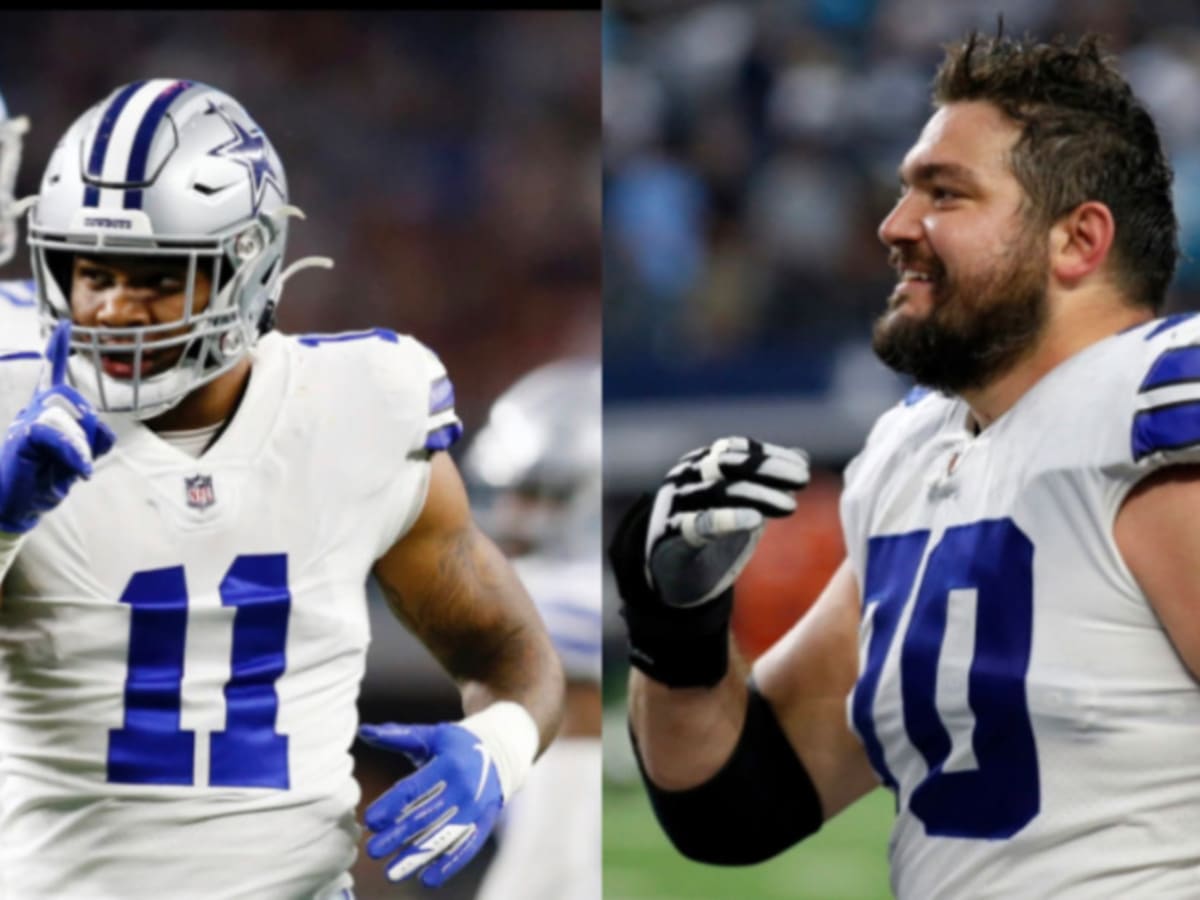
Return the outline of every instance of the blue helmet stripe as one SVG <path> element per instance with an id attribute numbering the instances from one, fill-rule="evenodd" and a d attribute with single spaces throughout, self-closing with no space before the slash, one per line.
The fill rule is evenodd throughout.
<path id="1" fill-rule="evenodd" d="M 125 87 L 114 99 L 105 112 L 94 138 L 87 168 L 87 174 L 97 179 L 101 176 L 108 147 L 118 117 L 130 99 L 146 82 L 140 80 Z M 99 188 L 89 183 L 85 188 L 83 206 L 88 207 L 97 207 L 99 202 Z"/>
<path id="2" fill-rule="evenodd" d="M 146 167 L 150 147 L 154 136 L 171 103 L 182 92 L 194 84 L 190 81 L 177 81 L 165 88 L 148 108 L 138 127 L 130 153 L 125 180 L 131 183 L 143 182 L 146 177 Z M 142 189 L 126 190 L 123 204 L 125 209 L 138 209 L 142 207 L 143 193 Z"/>

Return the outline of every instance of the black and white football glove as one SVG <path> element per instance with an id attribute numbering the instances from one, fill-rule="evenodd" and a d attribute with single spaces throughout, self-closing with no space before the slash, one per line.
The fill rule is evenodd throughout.
<path id="1" fill-rule="evenodd" d="M 610 546 L 610 558 L 623 602 L 622 613 L 629 629 L 631 662 L 649 676 L 672 687 L 711 686 L 723 677 L 728 665 L 728 628 L 732 610 L 732 586 L 749 560 L 765 526 L 765 517 L 786 517 L 797 508 L 793 493 L 808 484 L 809 468 L 805 453 L 743 437 L 728 437 L 684 455 L 668 473 L 653 499 L 646 494 L 622 517 Z"/>

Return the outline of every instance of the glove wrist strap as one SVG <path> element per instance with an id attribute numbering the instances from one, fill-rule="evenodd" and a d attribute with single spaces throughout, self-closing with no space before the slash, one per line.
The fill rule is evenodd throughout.
<path id="1" fill-rule="evenodd" d="M 653 500 L 644 494 L 625 514 L 615 530 L 608 550 L 622 603 L 621 614 L 626 622 L 629 635 L 629 655 L 631 664 L 649 677 L 672 688 L 713 686 L 723 678 L 728 668 L 729 652 L 729 626 L 733 609 L 733 587 L 729 588 L 710 600 L 690 607 L 668 606 L 646 582 L 644 571 L 644 547 Z"/>
<path id="2" fill-rule="evenodd" d="M 540 734 L 536 723 L 523 705 L 512 701 L 499 701 L 461 720 L 458 724 L 476 735 L 491 756 L 495 765 L 502 795 L 506 803 L 524 781 L 533 765 L 540 742 Z"/>

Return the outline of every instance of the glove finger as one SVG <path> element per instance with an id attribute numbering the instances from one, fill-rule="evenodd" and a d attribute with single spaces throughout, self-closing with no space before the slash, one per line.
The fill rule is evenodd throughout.
<path id="1" fill-rule="evenodd" d="M 52 480 L 58 483 L 64 475 L 89 478 L 92 473 L 90 453 L 81 432 L 73 433 L 39 420 L 31 424 L 26 441 L 25 454 L 36 459 L 36 465 L 50 467 Z"/>
<path id="2" fill-rule="evenodd" d="M 443 797 L 447 784 L 445 773 L 446 765 L 440 761 L 434 761 L 396 783 L 373 802 L 364 813 L 364 821 L 370 830 L 378 832 L 396 825 L 401 819 L 417 817 L 426 823 L 446 805 Z"/>
<path id="3" fill-rule="evenodd" d="M 762 526 L 764 519 L 763 515 L 756 510 L 743 507 L 710 509 L 694 514 L 687 514 L 680 517 L 680 535 L 690 546 L 698 547 L 735 533 L 750 532 Z"/>
<path id="4" fill-rule="evenodd" d="M 108 425 L 98 418 L 93 418 L 94 427 L 89 433 L 89 437 L 93 460 L 97 459 L 110 451 L 116 442 L 115 434 Z"/>
<path id="5" fill-rule="evenodd" d="M 421 882 L 426 886 L 432 888 L 439 887 L 456 874 L 473 859 L 482 847 L 493 828 L 498 815 L 498 807 L 491 807 L 484 814 L 471 832 L 463 836 L 458 843 L 446 851 L 441 858 L 429 865 L 421 875 Z"/>
<path id="6" fill-rule="evenodd" d="M 701 482 L 703 478 L 698 467 L 698 461 L 692 460 L 678 464 L 669 470 L 664 478 L 664 484 L 680 486 Z"/>
<path id="7" fill-rule="evenodd" d="M 752 481 L 739 481 L 728 485 L 723 493 L 734 502 L 745 502 L 767 515 L 780 516 L 790 515 L 797 508 L 797 501 L 794 492 L 772 488 Z"/>
<path id="8" fill-rule="evenodd" d="M 367 841 L 367 854 L 373 858 L 380 858 L 388 855 L 411 843 L 415 846 L 424 843 L 426 837 L 444 826 L 460 809 L 456 806 L 447 806 L 444 799 L 415 806 L 410 814 L 403 814 L 399 821 L 381 830 Z M 438 797 L 444 797 L 444 793 L 438 789 Z"/>
<path id="9" fill-rule="evenodd" d="M 389 862 L 386 873 L 389 880 L 395 882 L 402 880 L 432 861 L 462 840 L 475 826 L 467 824 L 448 824 L 436 830 L 427 840 L 420 841 L 406 849 Z"/>
<path id="10" fill-rule="evenodd" d="M 741 453 L 726 453 L 721 456 L 717 464 L 718 475 L 727 480 L 753 480 L 779 489 L 797 490 L 807 485 L 810 477 L 810 469 L 807 460 L 798 454 L 752 456 Z"/>
<path id="11" fill-rule="evenodd" d="M 64 384 L 68 357 L 71 327 L 72 323 L 69 319 L 63 319 L 57 323 L 48 340 L 45 355 L 51 366 L 48 386 L 52 388 Z"/>
<path id="12" fill-rule="evenodd" d="M 672 500 L 669 514 L 666 519 L 667 523 L 675 522 L 677 514 L 694 513 L 722 507 L 749 507 L 769 516 L 787 516 L 796 509 L 796 499 L 792 492 L 771 488 L 748 481 L 709 486 L 701 490 L 676 495 Z"/>
<path id="13" fill-rule="evenodd" d="M 77 422 L 93 412 L 86 400 L 74 390 L 68 386 L 59 385 L 41 393 L 39 399 L 43 409 L 59 409 Z"/>
<path id="14" fill-rule="evenodd" d="M 711 445 L 705 445 L 691 450 L 679 457 L 677 464 L 675 468 L 694 462 L 702 457 L 711 450 Z"/>
<path id="15" fill-rule="evenodd" d="M 358 732 L 360 739 L 371 746 L 405 754 L 410 760 L 419 765 L 430 759 L 435 754 L 431 745 L 435 726 L 417 725 L 405 725 L 393 723 L 384 723 L 377 725 L 367 724 L 361 725 Z"/>

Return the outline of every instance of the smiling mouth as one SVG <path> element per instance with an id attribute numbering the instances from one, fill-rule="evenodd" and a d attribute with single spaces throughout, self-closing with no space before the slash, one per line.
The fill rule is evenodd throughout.
<path id="1" fill-rule="evenodd" d="M 131 379 L 135 373 L 133 356 L 118 356 L 108 355 L 101 358 L 101 367 L 105 374 L 118 379 Z M 142 377 L 155 374 L 168 368 L 167 361 L 162 353 L 143 356 L 139 366 L 136 371 Z"/>

